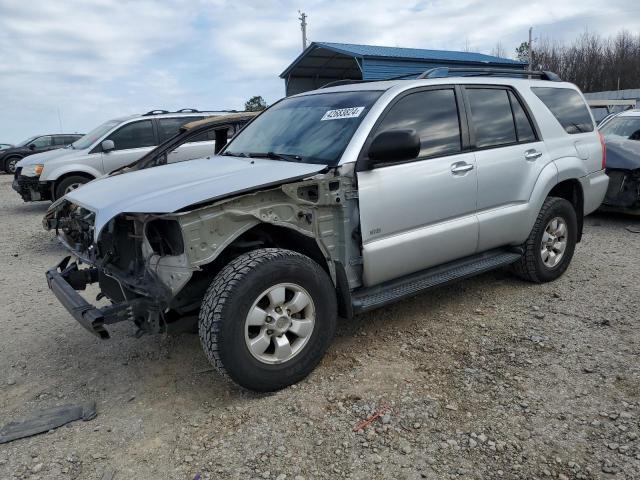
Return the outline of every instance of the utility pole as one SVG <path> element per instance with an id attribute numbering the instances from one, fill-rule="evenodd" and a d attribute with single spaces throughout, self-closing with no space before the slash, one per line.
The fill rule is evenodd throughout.
<path id="1" fill-rule="evenodd" d="M 528 58 L 528 68 L 531 72 L 533 69 L 533 50 L 532 31 L 533 27 L 530 27 L 529 29 Z"/>
<path id="2" fill-rule="evenodd" d="M 302 47 L 303 51 L 306 49 L 307 45 L 307 38 L 306 31 L 307 23 L 306 21 L 307 17 L 306 13 L 302 12 L 299 10 L 298 12 L 300 15 L 299 19 L 301 23 L 302 39 Z"/>
<path id="3" fill-rule="evenodd" d="M 63 130 L 61 116 L 59 106 L 57 109 L 57 114 L 59 123 L 60 133 L 61 133 L 65 132 Z"/>

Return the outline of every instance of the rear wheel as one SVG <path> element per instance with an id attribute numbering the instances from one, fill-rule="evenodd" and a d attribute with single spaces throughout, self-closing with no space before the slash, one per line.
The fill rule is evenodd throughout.
<path id="1" fill-rule="evenodd" d="M 77 175 L 73 175 L 63 179 L 56 185 L 54 194 L 55 194 L 54 201 L 62 197 L 68 193 L 91 181 L 91 180 L 85 177 Z"/>
<path id="2" fill-rule="evenodd" d="M 540 283 L 552 281 L 560 277 L 567 269 L 571 261 L 577 241 L 577 217 L 573 205 L 565 199 L 556 197 L 550 197 L 545 200 L 531 232 L 524 246 L 526 251 L 523 256 L 513 267 L 516 274 L 522 278 L 533 282 Z"/>
<path id="3" fill-rule="evenodd" d="M 332 283 L 325 271 L 310 258 L 292 251 L 269 248 L 245 253 L 228 264 L 215 278 L 204 297 L 199 320 L 199 332 L 203 347 L 210 361 L 221 373 L 229 375 L 234 381 L 246 388 L 257 391 L 274 391 L 298 382 L 309 374 L 321 360 L 334 334 L 337 314 L 336 294 Z"/>

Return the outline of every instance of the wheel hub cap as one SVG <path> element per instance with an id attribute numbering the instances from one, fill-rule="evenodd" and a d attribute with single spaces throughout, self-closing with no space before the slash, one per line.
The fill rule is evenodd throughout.
<path id="1" fill-rule="evenodd" d="M 541 257 L 544 264 L 549 268 L 553 268 L 557 266 L 563 258 L 567 244 L 567 235 L 568 231 L 566 222 L 560 217 L 554 217 L 547 225 L 542 236 L 541 249 Z"/>
<path id="2" fill-rule="evenodd" d="M 315 308 L 312 298 L 304 288 L 296 284 L 285 283 L 272 286 L 257 297 L 249 310 L 245 323 L 245 343 L 252 356 L 261 362 L 271 364 L 277 364 L 286 362 L 295 356 L 304 348 L 312 334 L 315 323 Z"/>

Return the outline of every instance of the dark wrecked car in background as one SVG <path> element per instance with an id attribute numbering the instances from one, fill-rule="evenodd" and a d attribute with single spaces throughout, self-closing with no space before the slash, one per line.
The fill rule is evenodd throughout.
<path id="1" fill-rule="evenodd" d="M 601 127 L 600 131 L 605 138 L 607 151 L 606 172 L 610 179 L 609 186 L 601 210 L 612 211 L 640 215 L 640 111 L 634 110 L 624 112 L 617 115 Z"/>

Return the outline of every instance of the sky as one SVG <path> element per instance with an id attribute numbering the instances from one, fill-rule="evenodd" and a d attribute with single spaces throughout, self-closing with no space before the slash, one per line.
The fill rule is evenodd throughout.
<path id="1" fill-rule="evenodd" d="M 16 143 L 34 134 L 86 132 L 110 118 L 157 109 L 197 108 L 201 110 L 242 109 L 247 98 L 261 94 L 269 104 L 284 96 L 284 82 L 278 75 L 302 52 L 298 9 L 308 14 L 308 40 L 406 47 L 491 52 L 499 41 L 510 57 L 518 44 L 527 39 L 529 26 L 534 26 L 534 37 L 570 41 L 586 30 L 608 36 L 624 28 L 634 33 L 640 32 L 640 4 L 633 0 L 552 0 L 519 2 L 500 0 L 401 1 L 277 0 L 129 0 L 0 0 L 0 142 Z"/>

